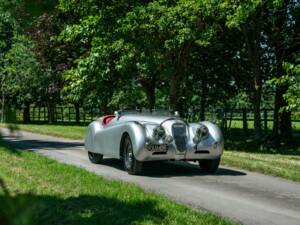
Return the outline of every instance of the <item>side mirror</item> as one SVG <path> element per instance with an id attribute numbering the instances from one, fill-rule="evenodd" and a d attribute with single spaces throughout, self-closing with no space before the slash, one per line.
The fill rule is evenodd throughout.
<path id="1" fill-rule="evenodd" d="M 175 111 L 174 114 L 177 118 L 178 117 L 180 116 L 178 111 Z"/>
<path id="2" fill-rule="evenodd" d="M 116 111 L 115 110 L 114 115 L 117 119 L 118 121 L 121 116 L 121 111 Z"/>

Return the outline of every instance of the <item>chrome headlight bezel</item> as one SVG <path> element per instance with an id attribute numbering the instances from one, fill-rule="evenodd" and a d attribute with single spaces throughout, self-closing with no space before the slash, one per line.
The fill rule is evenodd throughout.
<path id="1" fill-rule="evenodd" d="M 197 144 L 203 140 L 207 139 L 209 135 L 209 131 L 207 127 L 204 125 L 202 125 L 196 129 L 195 134 L 193 140 L 194 143 Z"/>
<path id="2" fill-rule="evenodd" d="M 165 129 L 161 126 L 158 126 L 154 128 L 153 131 L 153 139 L 157 141 L 164 139 L 166 137 L 166 133 Z"/>

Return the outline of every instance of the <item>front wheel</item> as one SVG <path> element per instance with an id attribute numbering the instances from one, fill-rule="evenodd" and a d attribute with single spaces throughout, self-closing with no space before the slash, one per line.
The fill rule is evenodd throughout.
<path id="1" fill-rule="evenodd" d="M 133 153 L 133 149 L 131 140 L 129 136 L 127 136 L 124 141 L 123 148 L 123 162 L 124 168 L 129 174 L 136 175 L 141 173 L 143 163 L 137 160 L 136 159 Z"/>
<path id="2" fill-rule="evenodd" d="M 88 156 L 90 161 L 95 164 L 99 164 L 101 163 L 103 159 L 103 155 L 101 154 L 96 153 L 88 152 Z"/>
<path id="3" fill-rule="evenodd" d="M 212 173 L 216 173 L 217 170 L 219 166 L 220 160 L 220 158 L 216 158 L 218 159 L 207 159 L 199 160 L 199 165 L 201 169 L 203 172 Z"/>

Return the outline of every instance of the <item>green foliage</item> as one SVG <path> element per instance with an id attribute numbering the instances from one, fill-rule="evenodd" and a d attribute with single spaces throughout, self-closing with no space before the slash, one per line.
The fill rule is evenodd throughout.
<path id="1" fill-rule="evenodd" d="M 188 61 L 191 57 L 190 52 L 192 48 L 204 48 L 210 46 L 219 30 L 218 25 L 211 20 L 218 13 L 214 11 L 216 3 L 204 1 L 179 1 L 175 3 L 171 1 L 135 2 L 119 1 L 118 3 L 110 2 L 108 6 L 98 2 L 91 1 L 87 3 L 68 1 L 60 1 L 60 9 L 69 13 L 79 13 L 79 23 L 69 24 L 59 37 L 60 41 L 72 42 L 76 40 L 84 44 L 90 43 L 90 51 L 78 58 L 76 66 L 65 74 L 69 85 L 64 89 L 71 92 L 72 99 L 79 99 L 88 96 L 94 100 L 98 99 L 100 105 L 111 100 L 111 97 L 121 89 L 122 94 L 123 85 L 129 83 L 135 86 L 141 85 L 147 90 L 150 80 L 169 80 L 175 73 L 181 73 L 180 80 L 187 71 L 182 58 L 186 57 Z"/>
<path id="2" fill-rule="evenodd" d="M 288 106 L 284 108 L 289 111 L 294 110 L 299 110 L 300 108 L 300 97 L 299 99 L 300 93 L 300 64 L 294 65 L 290 63 L 284 63 L 283 67 L 284 67 L 285 70 L 287 75 L 283 76 L 280 78 L 276 80 L 276 85 L 280 85 L 288 83 L 289 85 L 288 91 L 284 95 L 285 100 L 287 101 L 288 105 Z"/>
<path id="3" fill-rule="evenodd" d="M 13 43 L 10 49 L 5 56 L 4 63 L 3 74 L 5 74 L 6 78 L 4 82 L 6 93 L 7 95 L 14 96 L 20 104 L 27 102 L 33 102 L 33 100 L 37 100 L 36 97 L 41 90 L 40 81 L 40 70 L 39 65 L 37 61 L 33 52 L 33 45 L 31 41 L 27 37 L 23 35 L 15 35 L 13 39 Z"/>
<path id="4" fill-rule="evenodd" d="M 285 62 L 283 64 L 283 68 L 285 72 L 285 74 L 278 78 L 274 78 L 268 81 L 268 84 L 277 87 L 288 86 L 288 90 L 287 91 L 284 95 L 284 97 L 288 104 L 287 106 L 282 108 L 281 110 L 288 110 L 286 111 L 299 110 L 300 108 L 300 98 L 299 100 L 300 92 L 300 65 L 295 65 L 291 63 Z"/>
<path id="5" fill-rule="evenodd" d="M 298 94 L 297 78 L 289 72 L 284 76 L 282 61 L 298 64 L 293 57 L 300 52 L 299 41 L 300 5 L 298 1 L 272 0 L 268 1 L 256 0 L 242 1 L 224 0 L 220 1 L 204 0 L 150 0 L 144 1 L 122 0 L 103 1 L 93 0 L 86 1 L 68 0 L 50 1 L 17 0 L 9 1 L 0 0 L 0 30 L 10 31 L 0 33 L 0 62 L 4 63 L 5 56 L 13 44 L 13 38 L 26 33 L 34 43 L 28 52 L 28 59 L 35 58 L 38 65 L 33 65 L 35 61 L 26 60 L 18 65 L 18 56 L 13 63 L 13 54 L 27 52 L 16 45 L 6 61 L 5 73 L 16 74 L 20 70 L 25 78 L 29 72 L 25 68 L 26 63 L 33 72 L 41 71 L 38 83 L 39 99 L 34 99 L 35 94 L 29 90 L 21 100 L 17 87 L 26 92 L 26 88 L 16 82 L 8 83 L 12 88 L 7 96 L 10 102 L 21 102 L 27 99 L 36 103 L 43 103 L 50 107 L 62 102 L 89 107 L 99 107 L 104 114 L 120 108 L 133 108 L 136 103 L 149 109 L 160 107 L 178 110 L 182 115 L 193 110 L 192 114 L 204 114 L 205 109 L 230 107 L 255 108 L 255 121 L 256 133 L 260 134 L 260 107 L 273 107 L 274 98 L 278 104 L 278 87 L 283 85 L 291 87 L 280 104 L 285 105 L 285 101 L 289 102 L 288 110 L 294 109 L 299 105 L 294 96 Z M 272 86 L 263 87 L 266 82 L 280 76 L 281 78 L 270 82 Z"/>
<path id="6" fill-rule="evenodd" d="M 12 40 L 15 30 L 15 26 L 14 21 L 10 18 L 9 14 L 5 13 L 1 13 L 1 10 L 0 12 L 0 66 L 3 66 L 3 60 L 6 53 L 10 49 L 12 44 Z"/>

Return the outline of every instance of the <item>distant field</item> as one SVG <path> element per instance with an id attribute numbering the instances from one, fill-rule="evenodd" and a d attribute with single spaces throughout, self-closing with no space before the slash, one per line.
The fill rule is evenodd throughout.
<path id="1" fill-rule="evenodd" d="M 182 225 L 186 224 L 205 225 L 229 225 L 235 223 L 209 212 L 201 211 L 195 211 L 190 208 L 174 202 L 158 194 L 145 192 L 139 187 L 135 185 L 116 181 L 107 180 L 94 174 L 77 167 L 63 164 L 31 152 L 21 151 L 17 149 L 9 147 L 0 141 L 0 179 L 4 180 L 6 188 L 9 193 L 5 193 L 0 186 L 0 212 L 1 224 L 37 224 L 50 225 L 54 224 L 91 225 L 95 224 L 120 225 L 144 225 L 159 224 Z"/>
<path id="2" fill-rule="evenodd" d="M 243 122 L 240 120 L 232 120 L 231 124 L 231 128 L 243 128 Z M 292 122 L 292 128 L 296 130 L 300 130 L 300 122 Z M 254 127 L 253 121 L 249 121 L 247 122 L 248 126 L 249 129 L 253 129 Z M 272 129 L 273 123 L 272 121 L 268 121 L 268 129 Z M 229 127 L 230 122 L 228 120 L 227 123 Z M 264 125 L 262 122 L 262 127 L 264 130 Z"/>

